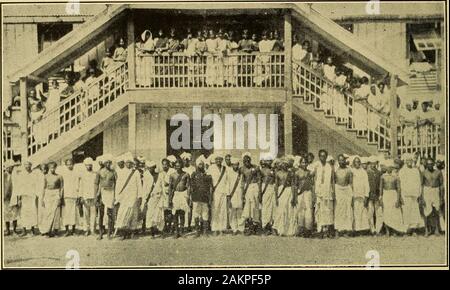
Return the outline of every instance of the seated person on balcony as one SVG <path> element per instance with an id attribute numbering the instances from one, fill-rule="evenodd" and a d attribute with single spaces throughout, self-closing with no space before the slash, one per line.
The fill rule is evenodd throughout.
<path id="1" fill-rule="evenodd" d="M 137 46 L 137 50 L 142 54 L 144 54 L 153 53 L 155 50 L 155 41 L 153 38 L 153 36 L 150 30 L 145 30 L 141 35 L 141 40 L 138 44 Z"/>
<path id="2" fill-rule="evenodd" d="M 45 106 L 44 105 L 44 101 L 42 98 L 42 94 L 41 97 L 38 97 L 35 89 L 33 88 L 29 90 L 28 97 L 28 102 L 29 108 L 30 118 L 32 122 L 39 121 L 42 117 L 46 110 Z"/>
<path id="3" fill-rule="evenodd" d="M 113 60 L 117 62 L 126 62 L 127 60 L 127 51 L 125 46 L 125 42 L 123 38 L 120 38 L 118 47 L 115 49 L 113 57 Z"/>
<path id="4" fill-rule="evenodd" d="M 216 84 L 217 78 L 217 70 L 216 63 L 217 65 L 217 60 L 215 57 L 217 53 L 218 44 L 216 36 L 213 30 L 210 30 L 208 34 L 208 39 L 206 40 L 207 52 L 208 56 L 206 62 L 206 83 L 210 86 L 212 86 Z"/>
<path id="5" fill-rule="evenodd" d="M 168 40 L 164 35 L 164 33 L 162 29 L 159 29 L 158 34 L 158 36 L 154 39 L 155 45 L 155 51 L 157 54 L 161 54 L 166 51 L 167 51 L 168 47 Z"/>
<path id="6" fill-rule="evenodd" d="M 244 30 L 243 33 L 242 38 L 239 42 L 238 44 L 240 49 L 242 52 L 251 53 L 253 50 L 253 42 L 252 40 L 248 38 L 248 30 Z"/>

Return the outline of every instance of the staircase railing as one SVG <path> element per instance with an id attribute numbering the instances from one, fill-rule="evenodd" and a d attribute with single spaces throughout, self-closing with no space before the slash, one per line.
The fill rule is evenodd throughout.
<path id="1" fill-rule="evenodd" d="M 100 111 L 123 94 L 128 86 L 128 67 L 127 63 L 120 63 L 98 77 L 92 82 L 80 90 L 75 91 L 71 96 L 59 103 L 57 107 L 44 113 L 41 119 L 31 123 L 28 129 L 28 156 L 31 156 L 56 139 L 62 136 L 73 128 L 78 126 L 93 115 Z"/>
<path id="2" fill-rule="evenodd" d="M 390 124 L 389 116 L 378 111 L 365 100 L 358 100 L 351 93 L 339 91 L 335 83 L 325 78 L 322 73 L 301 62 L 293 62 L 293 91 L 294 97 L 302 97 L 305 104 L 312 104 L 315 110 L 323 111 L 326 116 L 335 118 L 337 124 L 341 124 L 346 125 L 347 130 L 356 131 L 357 136 L 361 138 L 367 138 L 368 144 L 377 145 L 378 151 L 388 151 L 391 147 Z M 424 154 L 435 156 L 439 150 L 439 124 L 425 124 L 420 126 L 416 126 L 411 124 L 402 123 L 398 130 L 398 137 L 397 142 L 399 154 L 418 151 Z M 408 137 L 407 141 L 404 140 Z"/>
<path id="3" fill-rule="evenodd" d="M 190 56 L 180 52 L 170 54 L 166 53 L 162 54 L 151 54 L 139 53 L 136 57 L 136 86 L 142 88 L 186 88 L 223 87 L 249 87 L 284 88 L 284 61 L 285 57 L 283 52 L 275 52 L 263 53 L 259 52 L 247 53 L 230 53 L 225 55 L 215 54 L 194 55 Z"/>

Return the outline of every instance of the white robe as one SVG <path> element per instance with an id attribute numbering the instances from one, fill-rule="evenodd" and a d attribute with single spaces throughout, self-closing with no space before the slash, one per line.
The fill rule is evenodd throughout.
<path id="1" fill-rule="evenodd" d="M 369 223 L 368 212 L 364 205 L 365 201 L 369 196 L 370 189 L 367 172 L 362 168 L 357 169 L 353 169 L 353 208 L 354 230 L 357 231 L 367 230 L 370 228 Z"/>
<path id="2" fill-rule="evenodd" d="M 421 176 L 420 172 L 418 168 L 409 168 L 405 165 L 399 172 L 400 183 L 401 187 L 401 193 L 404 203 L 402 207 L 404 223 L 408 230 L 409 229 L 420 228 L 424 226 L 424 221 L 421 216 L 418 199 L 420 197 L 422 185 L 421 184 Z"/>
<path id="3" fill-rule="evenodd" d="M 58 173 L 63 177 L 64 186 L 64 190 L 63 194 L 64 196 L 63 219 L 63 225 L 68 226 L 72 226 L 77 224 L 79 220 L 79 215 L 77 211 L 77 207 L 76 202 L 77 198 L 80 196 L 79 191 L 79 182 L 80 176 L 78 171 L 72 170 L 67 169 L 67 167 L 63 167 Z"/>
<path id="4" fill-rule="evenodd" d="M 130 175 L 133 169 L 124 169 L 122 176 L 120 181 L 118 177 L 118 182 L 121 186 L 120 187 L 116 186 L 116 193 L 117 199 L 116 203 L 120 204 L 117 216 L 116 224 L 118 228 L 126 228 L 131 229 L 136 226 L 138 212 L 137 203 L 138 198 L 142 196 L 142 185 L 139 171 L 136 169 L 126 185 L 126 181 Z"/>

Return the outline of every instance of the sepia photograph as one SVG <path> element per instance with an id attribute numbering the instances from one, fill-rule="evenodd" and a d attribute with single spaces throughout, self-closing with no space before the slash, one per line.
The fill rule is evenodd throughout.
<path id="1" fill-rule="evenodd" d="M 32 1 L 1 0 L 2 143 L 1 269 L 315 269 L 449 269 L 448 242 L 448 174 L 447 1 L 316 1 L 304 2 L 216 1 Z M 268 285 L 271 275 L 228 276 L 221 284 Z M 210 286 L 220 281 L 212 278 L 182 275 L 176 283 Z"/>

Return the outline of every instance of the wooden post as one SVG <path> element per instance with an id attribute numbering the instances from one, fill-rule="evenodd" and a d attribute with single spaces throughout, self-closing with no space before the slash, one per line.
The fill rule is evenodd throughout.
<path id="1" fill-rule="evenodd" d="M 398 143 L 397 145 L 398 133 L 399 119 L 397 101 L 397 93 L 398 75 L 391 75 L 390 82 L 391 87 L 390 90 L 390 104 L 391 110 L 390 119 L 390 126 L 391 148 L 391 154 L 392 158 L 398 158 Z"/>
<path id="2" fill-rule="evenodd" d="M 285 154 L 292 154 L 293 150 L 292 121 L 292 112 L 293 108 L 292 99 L 292 39 L 292 17 L 290 12 L 286 12 L 284 16 L 284 50 L 285 54 L 284 67 L 285 68 L 284 75 L 285 75 L 284 79 L 286 94 L 286 101 L 283 107 L 284 123 L 284 144 Z"/>
<path id="3" fill-rule="evenodd" d="M 135 88 L 136 86 L 136 66 L 135 33 L 133 14 L 130 11 L 130 15 L 128 16 L 127 25 L 127 40 L 128 44 L 127 49 L 127 54 L 128 58 L 127 60 L 128 64 L 129 84 L 129 88 Z"/>
<path id="4" fill-rule="evenodd" d="M 137 115 L 136 104 L 131 102 L 128 106 L 128 148 L 131 153 L 136 154 L 136 143 L 137 123 Z"/>

